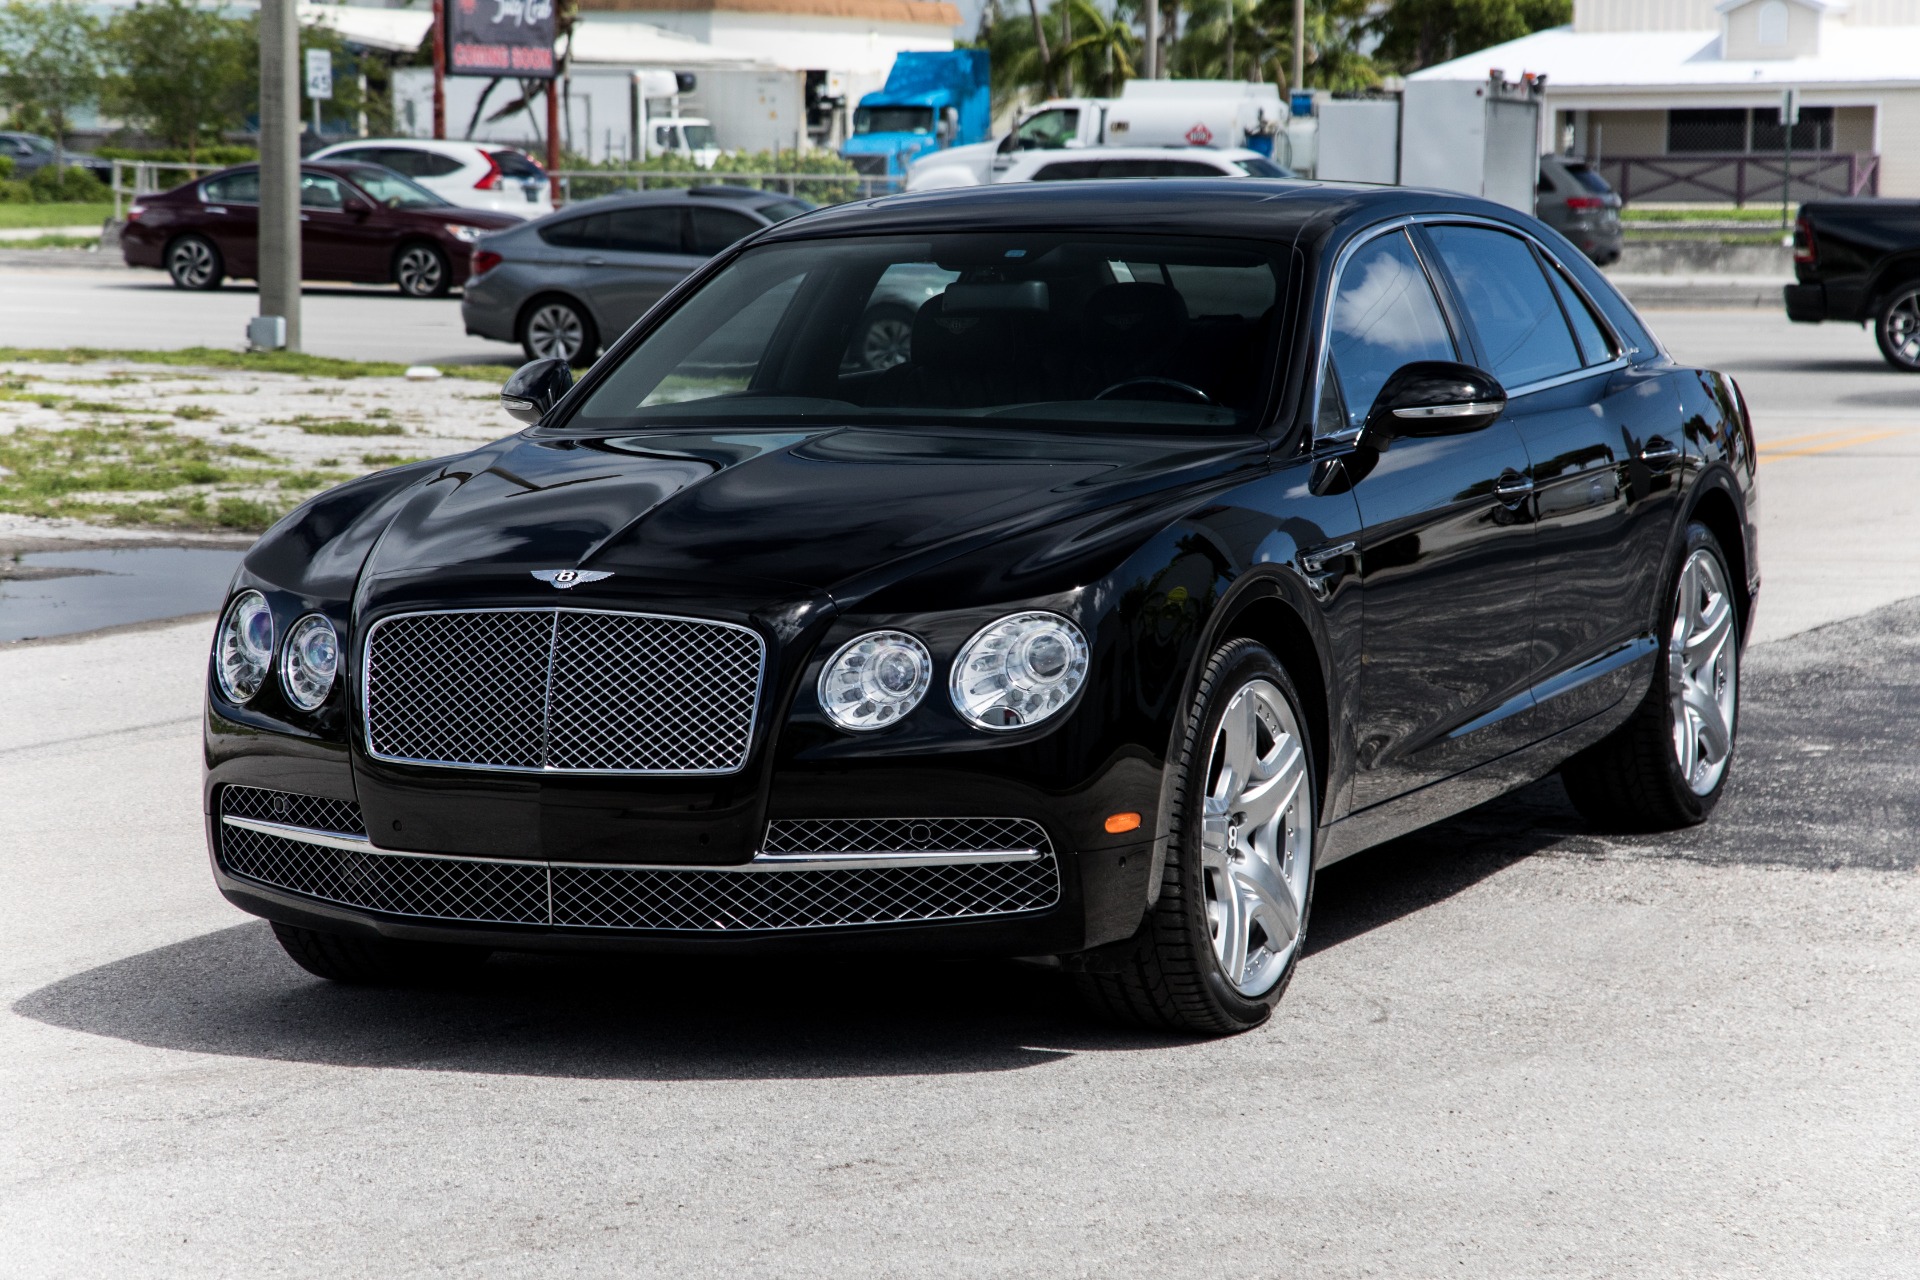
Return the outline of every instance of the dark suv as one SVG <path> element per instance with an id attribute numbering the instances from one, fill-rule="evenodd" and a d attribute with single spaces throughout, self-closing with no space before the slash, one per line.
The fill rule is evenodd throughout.
<path id="1" fill-rule="evenodd" d="M 1620 214 L 1623 203 L 1598 170 L 1583 161 L 1548 154 L 1541 158 L 1536 201 L 1537 216 L 1572 241 L 1595 263 L 1605 265 L 1619 260 L 1624 246 Z"/>
<path id="2" fill-rule="evenodd" d="M 482 239 L 474 248 L 462 308 L 467 333 L 521 344 L 530 360 L 558 356 L 580 365 L 590 361 L 604 341 L 621 334 L 677 283 L 717 253 L 746 236 L 814 208 L 810 203 L 781 194 L 736 187 L 717 186 L 618 194 L 570 205 L 560 212 Z"/>

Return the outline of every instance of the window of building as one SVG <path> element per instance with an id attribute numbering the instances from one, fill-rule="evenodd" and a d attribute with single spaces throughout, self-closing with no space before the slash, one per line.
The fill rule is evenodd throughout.
<path id="1" fill-rule="evenodd" d="M 1758 7 L 1756 19 L 1757 23 L 1757 44 L 1765 48 L 1783 47 L 1788 42 L 1789 15 L 1786 3 L 1782 0 L 1768 0 Z"/>
<path id="2" fill-rule="evenodd" d="M 1798 123 L 1792 129 L 1792 146 L 1795 151 L 1832 151 L 1834 143 L 1834 109 L 1830 107 L 1804 107 L 1800 110 Z M 1752 125 L 1752 150 L 1756 152 L 1777 152 L 1783 150 L 1785 141 L 1778 109 L 1754 109 Z"/>
<path id="3" fill-rule="evenodd" d="M 1785 142 L 1777 108 L 1719 109 L 1677 109 L 1668 111 L 1667 146 L 1668 153 L 1772 153 L 1782 151 Z M 1793 129 L 1794 151 L 1832 151 L 1834 144 L 1834 109 L 1830 107 L 1802 107 L 1798 124 Z"/>

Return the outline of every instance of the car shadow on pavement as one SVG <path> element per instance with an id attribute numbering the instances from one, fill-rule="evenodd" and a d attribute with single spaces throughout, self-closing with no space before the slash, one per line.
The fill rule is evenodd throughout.
<path id="1" fill-rule="evenodd" d="M 253 921 L 127 957 L 50 984 L 16 1001 L 12 1012 L 54 1026 L 174 1050 L 323 1064 L 573 1077 L 665 1080 L 815 1078 L 993 1072 L 1041 1065 L 1079 1052 L 1177 1047 L 1192 1040 L 1106 1026 L 1084 1014 L 1060 973 L 1010 962 L 881 956 L 685 957 L 552 957 L 498 954 L 471 978 L 438 988 L 378 989 L 337 986 L 308 977 L 283 956 L 265 923 Z M 1353 858 L 1325 873 L 1316 902 L 1309 956 L 1443 900 L 1535 851 L 1555 838 L 1533 811 L 1551 806 L 1522 792 L 1441 827 Z"/>

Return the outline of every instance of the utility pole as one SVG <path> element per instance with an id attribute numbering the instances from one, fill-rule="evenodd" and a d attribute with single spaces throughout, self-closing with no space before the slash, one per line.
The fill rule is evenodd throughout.
<path id="1" fill-rule="evenodd" d="M 446 109 L 445 86 L 446 62 L 446 0 L 433 0 L 432 50 L 433 82 L 433 138 L 443 141 L 446 137 Z"/>
<path id="2" fill-rule="evenodd" d="M 260 11 L 260 182 L 258 236 L 259 325 L 250 327 L 248 335 L 257 349 L 279 345 L 293 351 L 300 350 L 301 262 L 299 171 L 300 100 L 299 59 L 299 27 L 294 0 L 262 0 Z M 285 325 L 282 331 L 273 322 L 276 318 Z"/>
<path id="3" fill-rule="evenodd" d="M 1289 93 L 1301 90 L 1304 86 L 1305 47 L 1306 43 L 1306 0 L 1293 0 L 1293 37 L 1291 78 Z"/>
<path id="4" fill-rule="evenodd" d="M 1147 78 L 1156 80 L 1162 78 L 1161 57 L 1161 23 L 1160 0 L 1147 0 L 1146 25 L 1147 63 Z"/>

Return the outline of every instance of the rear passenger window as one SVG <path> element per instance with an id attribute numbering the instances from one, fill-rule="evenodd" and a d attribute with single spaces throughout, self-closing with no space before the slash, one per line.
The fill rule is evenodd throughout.
<path id="1" fill-rule="evenodd" d="M 405 176 L 416 178 L 428 178 L 443 177 L 457 172 L 464 167 L 461 161 L 438 153 L 407 148 L 389 148 L 381 151 L 379 162 Z"/>
<path id="2" fill-rule="evenodd" d="M 548 245 L 573 249 L 607 249 L 609 242 L 609 215 L 603 213 L 570 220 L 543 227 L 540 232 L 541 237 Z"/>
<path id="3" fill-rule="evenodd" d="M 620 252 L 676 255 L 684 253 L 682 230 L 682 209 L 676 205 L 618 209 L 610 213 L 610 248 Z"/>
<path id="4" fill-rule="evenodd" d="M 705 256 L 717 254 L 739 240 L 761 228 L 752 218 L 730 210 L 694 207 L 690 210 L 691 226 L 690 252 Z"/>
<path id="5" fill-rule="evenodd" d="M 1549 278 L 1573 328 L 1585 364 L 1589 366 L 1606 363 L 1614 358 L 1615 353 L 1601 326 L 1585 301 L 1559 270 L 1549 270 Z"/>
<path id="6" fill-rule="evenodd" d="M 1518 237 L 1491 228 L 1468 226 L 1435 226 L 1427 229 L 1451 278 L 1493 374 L 1510 389 L 1580 369 L 1583 363 L 1560 307 L 1529 245 Z"/>
<path id="7" fill-rule="evenodd" d="M 1414 361 L 1459 359 L 1451 334 L 1427 277 L 1404 232 L 1391 232 L 1364 244 L 1345 265 L 1333 304 L 1330 354 L 1343 396 L 1349 428 L 1361 426 L 1382 386 L 1400 366 Z"/>
<path id="8" fill-rule="evenodd" d="M 203 199 L 209 203 L 258 203 L 260 186 L 258 170 L 251 170 L 230 174 L 208 181 L 203 188 Z"/>

